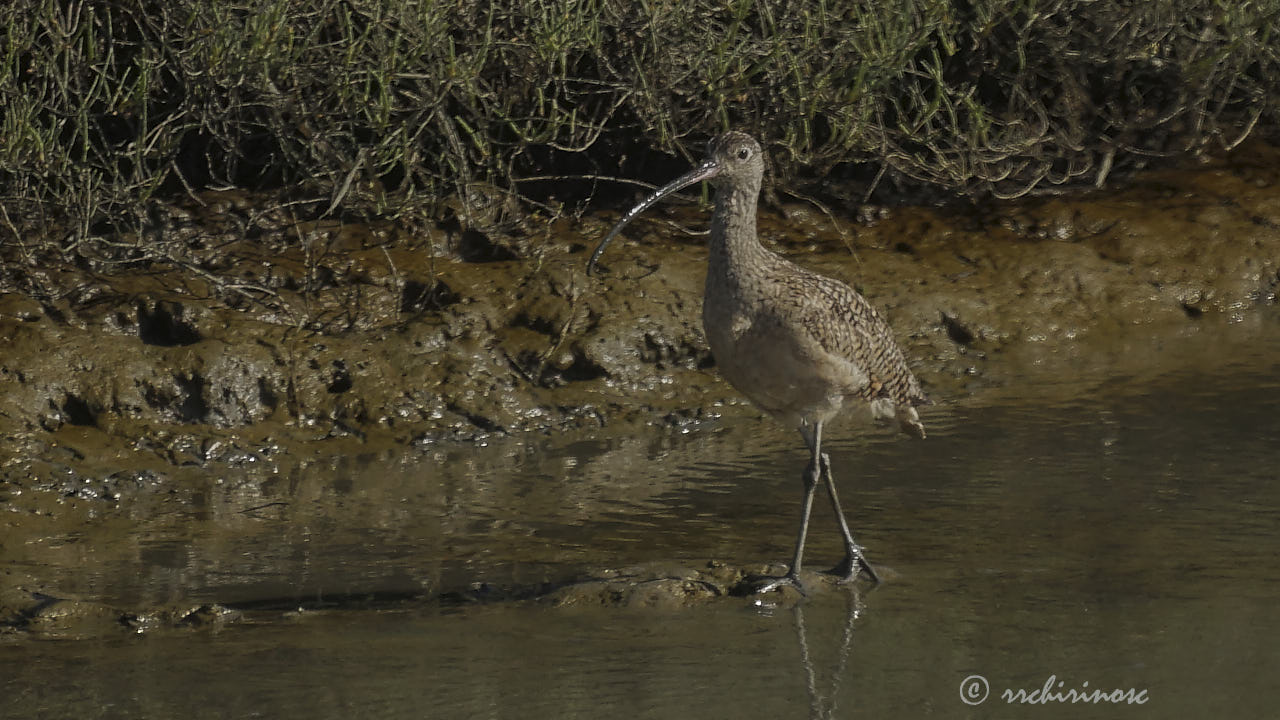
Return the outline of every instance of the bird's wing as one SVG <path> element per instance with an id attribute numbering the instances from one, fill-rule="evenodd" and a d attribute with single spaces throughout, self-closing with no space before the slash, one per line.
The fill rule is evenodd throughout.
<path id="1" fill-rule="evenodd" d="M 868 377 L 868 385 L 861 394 L 868 400 L 887 399 L 898 405 L 910 406 L 929 403 L 910 369 L 888 325 L 874 308 L 858 293 L 840 281 L 814 273 L 806 273 L 803 300 L 792 307 L 799 315 L 800 324 L 822 349 L 857 365 Z"/>

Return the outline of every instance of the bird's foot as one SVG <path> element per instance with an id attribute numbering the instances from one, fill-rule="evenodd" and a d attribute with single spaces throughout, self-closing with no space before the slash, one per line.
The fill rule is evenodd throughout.
<path id="1" fill-rule="evenodd" d="M 740 587 L 741 595 L 760 595 L 779 590 L 788 586 L 795 589 L 802 596 L 806 596 L 806 592 L 797 574 L 790 572 L 781 576 L 757 576 L 749 578 Z"/>
<path id="2" fill-rule="evenodd" d="M 848 584 L 856 581 L 860 573 L 864 573 L 874 584 L 880 584 L 881 580 L 874 568 L 868 563 L 862 554 L 860 548 L 852 552 L 838 565 L 829 572 L 833 575 L 837 575 L 841 584 Z"/>

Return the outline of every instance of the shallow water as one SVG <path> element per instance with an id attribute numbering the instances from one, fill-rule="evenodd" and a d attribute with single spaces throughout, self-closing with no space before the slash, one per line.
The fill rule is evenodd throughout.
<path id="1" fill-rule="evenodd" d="M 9 636 L 0 643 L 0 717 L 601 717 L 785 717 L 936 716 L 1077 717 L 1082 708 L 1061 702 L 1010 707 L 1002 691 L 1093 689 L 1145 691 L 1145 706 L 1086 710 L 1087 715 L 1265 717 L 1277 702 L 1280 578 L 1273 559 L 1280 553 L 1280 473 L 1275 462 L 1280 430 L 1280 358 L 1274 343 L 1242 350 L 1229 365 L 1141 378 L 1099 378 L 1082 386 L 1043 382 L 931 408 L 929 440 L 918 441 L 855 425 L 833 432 L 828 445 L 856 535 L 893 579 L 861 594 L 821 593 L 795 609 L 763 609 L 742 598 L 679 611 L 411 604 L 398 609 L 306 611 L 200 631 L 69 639 Z M 132 607 L 185 601 L 231 603 L 277 599 L 319 608 L 325 598 L 377 593 L 438 593 L 480 582 L 506 586 L 564 580 L 588 568 L 667 560 L 746 563 L 787 559 L 795 527 L 803 456 L 799 438 L 763 420 L 557 446 L 524 441 L 316 461 L 277 476 L 250 469 L 214 481 L 197 507 L 155 499 L 129 517 L 99 521 L 136 528 L 117 543 L 94 543 L 95 525 L 5 548 L 15 567 L 37 573 L 62 594 Z M 840 559 L 840 545 L 823 498 L 818 498 L 807 558 L 814 568 Z M 977 711 L 961 700 L 962 680 L 983 675 L 991 693 Z"/>

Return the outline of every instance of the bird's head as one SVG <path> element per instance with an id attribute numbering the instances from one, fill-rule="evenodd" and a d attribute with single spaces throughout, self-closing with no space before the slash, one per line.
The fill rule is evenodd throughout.
<path id="1" fill-rule="evenodd" d="M 642 212 L 663 198 L 697 182 L 707 180 L 719 189 L 726 189 L 737 186 L 758 189 L 764 170 L 763 154 L 757 141 L 746 133 L 730 131 L 716 136 L 708 145 L 706 155 L 700 163 L 688 172 L 658 189 L 626 213 L 604 238 L 593 253 L 587 264 L 587 273 L 591 275 L 597 261 L 613 238 L 632 220 Z"/>
<path id="2" fill-rule="evenodd" d="M 755 139 L 746 133 L 730 131 L 717 136 L 708 145 L 706 156 L 697 169 L 712 168 L 710 174 L 706 176 L 717 188 L 737 185 L 758 186 L 764 171 L 764 160 L 761 148 Z"/>

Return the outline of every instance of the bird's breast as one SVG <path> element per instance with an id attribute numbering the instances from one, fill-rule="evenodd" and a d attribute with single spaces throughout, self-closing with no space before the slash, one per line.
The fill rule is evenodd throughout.
<path id="1" fill-rule="evenodd" d="M 797 326 L 771 310 L 768 303 L 708 295 L 704 304 L 703 320 L 705 333 L 719 372 L 729 383 L 761 409 L 788 424 L 828 417 L 838 411 L 848 393 L 847 384 L 865 383 L 865 375 L 847 368 L 832 366 L 832 359 Z"/>

